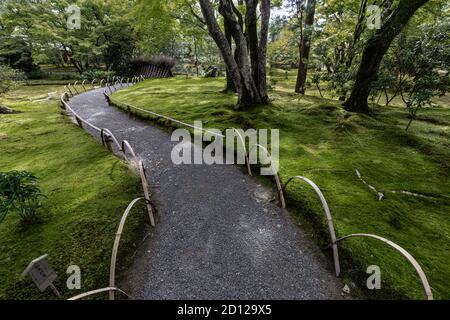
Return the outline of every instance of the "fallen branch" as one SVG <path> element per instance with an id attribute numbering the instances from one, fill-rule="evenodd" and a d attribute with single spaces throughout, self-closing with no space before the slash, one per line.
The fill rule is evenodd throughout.
<path id="1" fill-rule="evenodd" d="M 384 193 L 380 192 L 374 187 L 366 182 L 362 177 L 358 169 L 355 169 L 357 175 L 360 180 L 371 190 L 377 194 L 378 198 L 379 201 L 386 197 L 385 196 Z"/>
<path id="2" fill-rule="evenodd" d="M 392 191 L 387 191 L 394 194 L 400 194 L 412 196 L 427 199 L 436 199 L 441 198 L 446 199 L 450 199 L 450 197 L 443 195 L 439 195 L 435 197 L 416 193 L 403 190 L 390 190 Z M 358 169 L 355 169 L 357 175 L 359 179 L 360 180 L 370 189 L 375 193 L 377 194 L 378 198 L 379 201 L 385 198 L 385 194 L 379 191 L 374 187 L 366 182 L 362 177 Z"/>
<path id="3" fill-rule="evenodd" d="M 417 197 L 428 199 L 433 199 L 435 200 L 439 198 L 437 197 L 428 196 L 411 192 L 402 190 L 394 190 L 389 192 L 396 194 L 400 194 L 412 196 Z M 448 200 L 448 197 L 443 195 L 439 195 L 439 197 L 443 198 L 447 198 Z"/>

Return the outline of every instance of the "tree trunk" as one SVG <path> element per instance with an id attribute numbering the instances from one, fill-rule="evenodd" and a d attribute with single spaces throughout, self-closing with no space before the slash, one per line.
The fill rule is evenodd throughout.
<path id="1" fill-rule="evenodd" d="M 235 109 L 256 105 L 267 101 L 266 76 L 266 59 L 268 28 L 270 16 L 270 0 L 262 0 L 261 11 L 261 32 L 260 36 L 263 37 L 258 45 L 257 26 L 256 10 L 257 0 L 247 0 L 247 11 L 245 24 L 247 32 L 251 31 L 251 37 L 255 37 L 254 31 L 256 30 L 256 42 L 252 41 L 247 41 L 248 39 L 244 33 L 244 23 L 241 14 L 234 5 L 232 0 L 220 0 L 219 5 L 219 13 L 223 16 L 226 34 L 230 35 L 236 46 L 234 56 L 230 43 L 230 38 L 224 35 L 217 22 L 210 0 L 199 0 L 200 6 L 207 26 L 210 33 L 220 50 L 227 68 L 228 75 L 235 85 L 238 96 L 238 103 Z M 251 15 L 254 9 L 255 16 Z"/>
<path id="2" fill-rule="evenodd" d="M 199 63 L 198 54 L 197 41 L 194 35 L 193 39 L 194 47 L 194 56 L 195 62 L 196 76 L 199 77 Z"/>
<path id="3" fill-rule="evenodd" d="M 250 52 L 252 75 L 255 82 L 256 87 L 259 87 L 259 70 L 258 61 L 259 57 L 258 42 L 257 12 L 256 11 L 258 2 L 255 0 L 246 0 L 246 5 L 247 7 L 245 19 L 245 23 L 246 33 L 248 48 Z"/>
<path id="4" fill-rule="evenodd" d="M 372 84 L 377 78 L 379 67 L 384 56 L 394 39 L 403 29 L 409 20 L 420 7 L 430 0 L 400 0 L 396 9 L 380 30 L 377 31 L 368 41 L 364 49 L 362 58 L 356 78 L 355 84 L 350 97 L 344 104 L 346 111 L 365 113 L 369 113 L 368 98 L 370 94 Z"/>
<path id="5" fill-rule="evenodd" d="M 226 85 L 225 92 L 237 92 L 236 87 L 228 71 L 226 71 Z M 232 37 L 231 32 L 228 26 L 228 24 L 224 24 L 224 31 L 226 39 L 227 39 L 228 44 L 232 49 Z"/>
<path id="6" fill-rule="evenodd" d="M 267 89 L 267 76 L 266 72 L 267 68 L 267 45 L 269 32 L 270 18 L 270 0 L 261 0 L 261 22 L 260 39 L 258 55 L 258 76 L 259 74 L 258 86 L 259 92 L 263 103 L 268 103 L 269 99 Z"/>
<path id="7" fill-rule="evenodd" d="M 237 107 L 238 110 L 242 104 L 243 107 L 250 106 L 261 103 L 262 101 L 254 79 L 252 75 L 252 69 L 251 62 L 249 58 L 249 52 L 246 38 L 242 29 L 242 27 L 235 15 L 232 0 L 220 0 L 219 12 L 224 18 L 224 23 L 228 23 L 234 41 L 236 45 L 237 62 L 240 73 L 242 85 L 242 89 L 240 103 Z"/>
<path id="8" fill-rule="evenodd" d="M 232 50 L 225 36 L 222 32 L 219 26 L 215 17 L 214 11 L 211 4 L 208 0 L 199 0 L 201 10 L 210 34 L 213 39 L 216 43 L 221 53 L 225 63 L 227 70 L 228 74 L 232 80 L 235 85 L 238 96 L 238 102 L 237 106 L 240 106 L 243 94 L 243 88 L 242 81 L 240 73 L 239 68 L 233 56 Z"/>
<path id="9" fill-rule="evenodd" d="M 295 92 L 303 94 L 305 93 L 305 87 L 307 75 L 309 58 L 311 45 L 311 41 L 314 25 L 314 21 L 316 4 L 316 0 L 308 0 L 307 2 L 305 24 L 305 31 L 303 35 L 301 40 L 299 49 L 300 59 L 299 65 L 296 85 Z"/>

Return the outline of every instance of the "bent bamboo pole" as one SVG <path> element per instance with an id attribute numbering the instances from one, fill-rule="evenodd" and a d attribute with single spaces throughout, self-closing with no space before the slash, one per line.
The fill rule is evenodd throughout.
<path id="1" fill-rule="evenodd" d="M 138 159 L 133 149 L 130 144 L 127 140 L 123 140 L 121 149 L 124 154 L 125 158 L 127 158 L 126 154 L 127 149 L 131 154 L 135 163 L 136 167 L 138 164 Z"/>
<path id="2" fill-rule="evenodd" d="M 282 187 L 281 182 L 279 178 L 278 172 L 275 171 L 273 167 L 273 163 L 271 155 L 265 147 L 259 144 L 255 144 L 250 150 L 250 154 L 252 152 L 255 147 L 260 149 L 264 151 L 269 159 L 270 161 L 270 166 L 275 179 L 279 195 L 280 204 L 283 209 L 286 208 L 286 205 Z"/>
<path id="3" fill-rule="evenodd" d="M 139 172 L 140 177 L 143 190 L 145 199 L 146 199 L 147 205 L 147 209 L 149 217 L 150 222 L 153 228 L 154 226 L 155 228 L 155 221 L 152 208 L 150 204 L 150 198 L 149 189 L 145 168 L 142 161 L 140 160 L 139 160 L 130 144 L 127 140 L 123 140 L 122 143 L 122 151 L 126 159 L 127 159 L 126 150 L 128 150 L 131 154 L 136 167 Z"/>
<path id="4" fill-rule="evenodd" d="M 149 190 L 147 179 L 147 174 L 146 176 L 145 168 L 142 161 L 139 161 L 138 166 L 139 172 L 144 193 L 144 196 L 146 201 L 146 205 L 149 217 L 150 223 L 152 227 L 155 227 L 155 221 L 152 207 L 150 203 L 150 195 L 148 190 Z"/>
<path id="5" fill-rule="evenodd" d="M 305 182 L 311 186 L 319 197 L 323 208 L 325 212 L 326 218 L 331 240 L 331 244 L 333 252 L 333 255 L 335 270 L 336 277 L 339 277 L 340 273 L 340 264 L 338 250 L 334 225 L 329 207 L 327 202 L 322 192 L 318 186 L 308 178 L 300 176 L 294 176 L 289 179 L 283 186 L 283 191 L 285 191 L 289 183 L 295 179 Z"/>
<path id="6" fill-rule="evenodd" d="M 64 99 L 64 93 L 61 97 L 61 101 L 64 105 L 66 109 L 70 111 L 76 119 L 87 125 L 96 131 L 100 133 L 101 131 L 101 129 L 99 128 L 87 121 L 76 113 Z"/>
<path id="7" fill-rule="evenodd" d="M 62 96 L 61 97 L 61 107 L 64 109 L 66 109 L 65 106 L 64 102 L 63 104 L 62 101 L 70 100 L 69 99 L 69 95 L 67 86 L 64 86 L 64 91 Z"/>
<path id="8" fill-rule="evenodd" d="M 251 167 L 250 168 L 249 154 L 246 147 L 245 142 L 241 134 L 237 129 L 233 128 L 232 128 L 237 134 L 240 140 L 245 152 L 245 157 L 248 173 L 251 177 L 252 174 Z M 234 145 L 234 142 L 233 143 Z"/>
<path id="9" fill-rule="evenodd" d="M 116 234 L 115 240 L 113 246 L 110 266 L 110 270 L 109 287 L 114 289 L 115 285 L 115 275 L 117 256 L 120 241 L 124 226 L 130 212 L 136 203 L 140 201 L 146 199 L 142 198 L 137 198 L 132 201 L 128 206 L 125 211 L 122 217 L 118 228 Z M 115 295 L 114 290 L 109 290 L 109 299 L 114 301 Z"/>
<path id="10" fill-rule="evenodd" d="M 371 234 L 351 234 L 338 239 L 337 238 L 337 242 L 353 237 L 367 237 L 375 239 L 380 241 L 392 247 L 402 254 L 411 264 L 414 268 L 419 276 L 426 295 L 428 300 L 433 300 L 433 295 L 429 283 L 425 274 L 423 270 L 419 264 L 410 253 L 400 246 L 393 242 L 383 237 Z"/>
<path id="11" fill-rule="evenodd" d="M 79 94 L 78 90 L 77 90 L 76 86 L 78 82 L 79 81 L 75 81 L 75 84 L 74 82 L 73 87 L 77 94 Z"/>
<path id="12" fill-rule="evenodd" d="M 189 124 L 179 120 L 148 110 L 127 104 L 126 106 L 133 109 L 161 118 L 166 119 L 174 123 L 175 123 L 194 129 L 204 132 L 206 132 L 217 137 L 224 138 L 226 137 L 222 134 L 219 134 L 215 132 L 204 129 L 194 125 Z"/>
<path id="13" fill-rule="evenodd" d="M 71 96 L 73 97 L 74 95 L 71 89 L 70 88 L 70 83 L 68 83 L 67 86 L 66 86 L 69 91 Z"/>
<path id="14" fill-rule="evenodd" d="M 110 151 L 110 152 L 114 153 L 111 145 L 111 141 L 114 142 L 119 150 L 119 151 L 123 151 L 122 150 L 121 146 L 116 138 L 113 134 L 109 129 L 103 128 L 100 133 L 101 135 L 102 144 L 105 146 L 107 146 Z"/>
<path id="15" fill-rule="evenodd" d="M 69 301 L 77 300 L 93 295 L 105 292 L 116 291 L 121 293 L 130 298 L 130 296 L 122 290 L 118 288 L 114 287 L 105 287 L 107 288 L 103 288 L 90 291 L 73 297 L 68 299 Z"/>

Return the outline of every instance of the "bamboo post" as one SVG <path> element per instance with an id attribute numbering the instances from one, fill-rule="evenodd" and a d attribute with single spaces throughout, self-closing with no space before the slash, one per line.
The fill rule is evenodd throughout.
<path id="1" fill-rule="evenodd" d="M 112 144 L 113 141 L 110 135 L 108 134 L 106 135 L 105 136 L 105 143 L 108 150 L 112 153 L 113 153 L 113 149 Z"/>
<path id="2" fill-rule="evenodd" d="M 74 82 L 73 87 L 76 93 L 79 94 L 78 90 L 77 90 L 76 86 L 78 82 L 79 81 L 75 81 L 75 84 Z"/>
<path id="3" fill-rule="evenodd" d="M 313 182 L 309 179 L 301 176 L 295 176 L 289 179 L 282 188 L 284 192 L 289 184 L 289 183 L 295 179 L 305 182 L 311 186 L 319 197 L 323 208 L 325 212 L 328 227 L 331 240 L 331 244 L 333 252 L 333 257 L 335 268 L 335 273 L 338 278 L 340 274 L 340 264 L 338 250 L 334 225 L 329 207 L 327 202 L 322 192 L 318 186 Z"/>
<path id="4" fill-rule="evenodd" d="M 69 91 L 71 96 L 73 97 L 74 95 L 71 89 L 70 88 L 70 83 L 68 83 L 67 87 Z"/>
<path id="5" fill-rule="evenodd" d="M 433 296 L 431 288 L 429 284 L 426 276 L 423 270 L 419 264 L 410 253 L 400 246 L 393 242 L 385 238 L 376 235 L 370 234 L 351 234 L 336 240 L 338 242 L 353 237 L 367 237 L 375 239 L 380 241 L 390 246 L 402 254 L 412 265 L 419 276 L 420 280 L 421 280 L 424 291 L 428 300 L 433 300 Z"/>
<path id="6" fill-rule="evenodd" d="M 273 162 L 270 154 L 267 149 L 263 146 L 259 144 L 255 144 L 250 150 L 250 155 L 251 153 L 255 147 L 260 149 L 264 151 L 270 161 L 270 165 L 272 170 L 273 175 L 275 179 L 276 184 L 279 196 L 280 204 L 283 209 L 285 209 L 286 205 L 283 190 L 281 183 L 281 181 L 279 177 L 278 172 L 275 171 L 273 167 Z"/>
<path id="7" fill-rule="evenodd" d="M 82 128 L 83 128 L 83 124 L 81 120 L 78 116 L 75 116 L 76 121 L 79 127 Z"/>
<path id="8" fill-rule="evenodd" d="M 85 92 L 87 92 L 85 85 L 86 80 L 83 80 L 82 84 L 81 84 Z"/>
<path id="9" fill-rule="evenodd" d="M 118 251 L 121 237 L 126 221 L 131 210 L 137 202 L 145 199 L 141 198 L 136 198 L 129 204 L 124 213 L 122 217 L 118 228 L 113 246 L 111 258 L 110 269 L 109 287 L 111 288 L 115 287 L 115 273 L 117 258 Z M 109 299 L 114 301 L 115 297 L 115 290 L 109 290 Z"/>

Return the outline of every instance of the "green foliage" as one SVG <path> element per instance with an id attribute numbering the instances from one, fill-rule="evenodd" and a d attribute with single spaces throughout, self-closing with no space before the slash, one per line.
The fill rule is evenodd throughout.
<path id="1" fill-rule="evenodd" d="M 366 9 L 368 5 L 377 5 L 382 7 L 382 23 L 386 21 L 392 12 L 397 8 L 399 1 L 367 0 L 331 0 L 317 2 L 316 21 L 313 38 L 312 50 L 309 63 L 310 67 L 321 74 L 320 82 L 325 83 L 324 89 L 328 90 L 328 96 L 344 100 L 352 89 L 364 46 L 368 39 L 374 34 L 375 30 L 368 30 L 367 25 Z M 270 63 L 275 66 L 298 63 L 298 47 L 301 36 L 305 31 L 301 26 L 305 16 L 305 1 L 288 0 L 288 17 L 272 21 L 271 30 L 271 41 L 268 54 Z M 398 73 L 398 55 L 405 55 L 405 51 L 398 54 L 390 53 L 390 59 L 385 59 L 377 82 L 373 84 L 372 101 L 379 101 L 382 95 L 393 95 L 385 99 L 388 106 L 393 98 L 401 94 L 403 83 L 414 83 L 415 76 Z M 430 1 L 418 11 L 408 24 L 407 42 L 413 42 L 420 38 L 430 38 L 422 35 L 428 25 L 448 25 L 448 4 L 443 0 Z M 433 95 L 422 90 L 422 94 L 413 94 L 410 102 L 416 106 L 409 110 L 416 110 L 417 104 L 423 104 L 422 100 Z M 421 84 L 419 78 L 415 89 L 423 88 L 423 84 L 433 84 L 438 85 L 436 81 L 425 81 Z M 400 49 L 414 52 L 413 47 Z M 429 59 L 435 59 L 433 55 L 429 55 Z M 443 84 L 442 77 L 438 82 Z M 443 40 L 442 46 L 448 41 Z M 435 31 L 438 35 L 443 32 Z M 413 59 L 415 64 L 420 62 Z"/>
<path id="2" fill-rule="evenodd" d="M 323 96 L 321 84 L 323 80 L 322 78 L 322 74 L 318 73 L 320 72 L 315 72 L 312 77 L 311 79 L 311 83 L 315 85 L 315 86 L 318 90 L 321 97 L 323 98 Z"/>
<path id="3" fill-rule="evenodd" d="M 135 39 L 132 26 L 132 18 L 129 13 L 134 3 L 132 0 L 111 0 L 107 1 L 99 0 L 85 0 L 76 2 L 81 11 L 81 29 L 67 29 L 67 21 L 70 15 L 65 11 L 73 1 L 62 0 L 58 1 L 52 1 L 38 0 L 33 2 L 20 0 L 7 0 L 4 11 L 1 15 L 2 23 L 1 33 L 15 43 L 21 39 L 27 39 L 29 47 L 33 46 L 33 55 L 37 57 L 42 61 L 48 60 L 58 65 L 72 64 L 80 74 L 92 66 L 99 68 L 103 62 L 107 69 L 123 72 L 126 67 L 126 63 L 133 53 Z"/>
<path id="4" fill-rule="evenodd" d="M 333 97 L 337 97 L 341 100 L 345 100 L 347 94 L 351 89 L 354 82 L 354 78 L 356 71 L 355 66 L 348 68 L 343 64 L 339 64 L 331 73 L 327 73 L 322 76 L 322 79 L 328 83 L 327 89 L 330 91 Z"/>
<path id="5" fill-rule="evenodd" d="M 18 85 L 20 81 L 24 79 L 24 74 L 19 71 L 12 68 L 6 65 L 0 64 L 0 94 L 3 94 L 13 89 Z"/>
<path id="6" fill-rule="evenodd" d="M 91 81 L 95 79 L 99 80 L 102 79 L 106 79 L 110 78 L 116 74 L 112 71 L 107 71 L 99 70 L 91 69 L 93 70 L 88 70 L 82 73 L 84 74 L 81 75 L 81 79 Z"/>
<path id="7" fill-rule="evenodd" d="M 400 95 L 409 114 L 410 120 L 407 125 L 407 129 L 410 127 L 411 123 L 416 117 L 419 110 L 425 106 L 429 106 L 433 105 L 432 99 L 446 94 L 450 87 L 449 69 L 450 65 L 450 46 L 447 40 L 450 29 L 449 19 L 442 21 L 442 22 L 430 25 L 422 25 L 420 30 L 416 30 L 413 35 L 407 30 L 401 35 L 396 43 L 385 58 L 379 76 L 372 89 L 373 92 L 386 91 L 386 97 L 389 90 L 393 92 L 393 96 Z"/>
<path id="8" fill-rule="evenodd" d="M 22 113 L 7 115 L 0 115 L 0 171 L 25 170 L 34 173 L 39 179 L 39 183 L 42 193 L 47 196 L 39 212 L 40 223 L 24 227 L 21 223 L 18 215 L 9 215 L 0 225 L 0 300 L 18 299 L 33 300 L 41 299 L 46 300 L 57 299 L 50 289 L 40 293 L 30 278 L 21 275 L 31 260 L 48 253 L 50 263 L 58 275 L 55 285 L 65 299 L 83 292 L 104 287 L 108 280 L 111 251 L 120 218 L 130 201 L 142 193 L 139 178 L 119 159 L 112 155 L 90 135 L 72 124 L 68 118 L 61 116 L 58 101 L 32 102 L 47 96 L 48 91 L 62 93 L 63 85 L 44 86 L 40 85 L 20 87 L 10 93 L 12 100 L 8 95 L 0 99 L 0 104 L 6 104 Z M 120 277 L 129 267 L 133 253 L 142 239 L 148 217 L 142 207 L 136 207 L 130 215 L 120 244 L 119 257 Z M 66 286 L 66 273 L 67 267 L 74 264 L 80 266 L 82 273 L 82 290 L 69 290 Z"/>
<path id="9" fill-rule="evenodd" d="M 38 179 L 32 174 L 26 171 L 13 171 L 9 172 L 0 172 L 0 223 L 4 220 L 8 212 L 13 212 L 18 213 L 24 223 L 32 223 L 37 221 L 37 211 L 41 206 L 41 202 L 40 200 L 42 196 L 38 183 Z"/>
<path id="10" fill-rule="evenodd" d="M 293 39 L 293 32 L 288 29 L 282 29 L 277 37 L 277 40 L 269 43 L 268 48 L 268 60 L 271 66 L 285 66 L 291 67 L 297 65 L 299 61 L 298 52 L 298 40 Z"/>
<path id="11" fill-rule="evenodd" d="M 401 52 L 409 66 L 407 76 L 412 79 L 411 83 L 407 82 L 406 86 L 401 91 L 402 98 L 405 103 L 411 119 L 407 127 L 408 130 L 412 120 L 416 117 L 417 113 L 423 106 L 432 104 L 432 98 L 445 95 L 448 91 L 450 87 L 449 69 L 450 65 L 450 45 L 448 41 L 448 37 L 450 30 L 450 20 L 448 19 L 443 23 L 438 24 L 425 28 L 423 32 L 413 37 L 409 38 L 405 46 L 401 46 Z"/>
<path id="12" fill-rule="evenodd" d="M 0 63 L 4 63 L 12 67 L 12 68 L 20 70 L 27 73 L 32 72 L 38 69 L 38 68 L 33 62 L 31 45 L 19 37 L 13 36 L 9 36 L 2 39 L 0 37 Z"/>
<path id="13" fill-rule="evenodd" d="M 171 16 L 171 9 L 175 8 L 179 1 L 147 0 L 138 0 L 135 5 L 132 13 L 135 18 L 135 22 L 134 25 L 139 36 L 138 49 L 141 54 L 148 56 L 153 56 L 168 52 L 173 43 L 176 34 L 175 23 L 174 19 Z"/>

